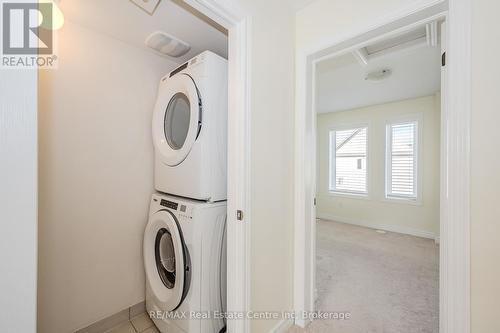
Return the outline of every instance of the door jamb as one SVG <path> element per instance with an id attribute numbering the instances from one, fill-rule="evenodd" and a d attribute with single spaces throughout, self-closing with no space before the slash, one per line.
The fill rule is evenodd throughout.
<path id="1" fill-rule="evenodd" d="M 442 96 L 446 100 L 442 127 L 446 133 L 443 156 L 447 163 L 442 169 L 442 176 L 446 178 L 445 188 L 441 188 L 441 208 L 440 241 L 440 333 L 470 333 L 470 156 L 471 64 L 470 42 L 471 34 L 471 0 L 449 0 L 446 19 L 447 25 L 447 54 L 453 54 L 447 60 L 446 83 Z M 297 50 L 295 166 L 295 251 L 294 274 L 294 309 L 296 313 L 296 325 L 304 327 L 310 322 L 301 313 L 314 311 L 314 272 L 315 252 L 314 215 L 315 177 L 313 168 L 314 164 L 311 160 L 315 155 L 311 147 L 315 147 L 314 83 L 314 67 L 316 62 L 331 55 L 333 46 L 345 51 L 357 39 L 377 30 L 427 11 L 433 7 L 446 5 L 444 0 L 438 0 L 426 5 L 414 4 L 404 10 L 393 13 L 376 24 L 343 36 L 336 36 L 328 43 L 320 43 L 309 49 Z"/>
<path id="2" fill-rule="evenodd" d="M 250 47 L 251 35 L 251 16 L 240 8 L 233 7 L 230 3 L 213 0 L 182 0 L 187 4 L 216 22 L 228 30 L 229 40 L 229 54 L 228 58 L 229 82 L 228 143 L 228 164 L 227 241 L 227 313 L 247 313 L 250 309 L 250 243 L 250 220 L 250 123 L 251 51 Z M 244 333 L 250 332 L 250 321 L 243 315 L 241 319 L 227 318 L 227 332 Z M 243 221 L 237 218 L 237 211 L 244 212 Z"/>

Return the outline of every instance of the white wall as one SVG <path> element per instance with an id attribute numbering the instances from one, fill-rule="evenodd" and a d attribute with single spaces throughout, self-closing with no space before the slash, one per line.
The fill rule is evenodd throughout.
<path id="1" fill-rule="evenodd" d="M 36 332 L 36 302 L 37 230 L 37 144 L 36 140 L 37 124 L 36 104 L 37 96 L 37 74 L 35 70 L 15 69 L 0 70 L 0 227 L 0 259 L 1 263 L 0 288 L 0 332 L 15 332 L 32 333 Z"/>
<path id="2" fill-rule="evenodd" d="M 439 207 L 440 133 L 440 98 L 438 94 L 430 96 L 371 106 L 347 111 L 319 114 L 317 118 L 317 131 L 318 135 L 317 154 L 318 159 L 317 196 L 317 216 L 323 218 L 410 234 L 433 238 L 439 235 Z M 423 117 L 419 125 L 421 132 L 421 154 L 420 158 L 422 170 L 421 177 L 422 193 L 421 204 L 408 203 L 385 200 L 385 168 L 386 122 L 406 116 Z M 369 193 L 367 198 L 357 198 L 333 195 L 329 191 L 329 132 L 333 127 L 350 124 L 368 124 L 368 184 Z"/>
<path id="3" fill-rule="evenodd" d="M 473 0 L 472 5 L 472 95 L 471 162 L 471 315 L 472 333 L 495 332 L 500 332 L 499 308 L 498 301 L 500 297 L 500 243 L 499 239 L 500 231 L 500 206 L 498 200 L 500 196 L 500 155 L 498 151 L 500 144 L 500 132 L 498 128 L 500 121 L 500 107 L 499 86 L 500 69 L 497 59 L 500 52 L 500 44 L 494 41 L 500 40 L 500 22 L 497 17 L 500 10 L 500 2 L 485 0 Z"/>
<path id="4" fill-rule="evenodd" d="M 158 80 L 176 65 L 170 61 L 74 24 L 68 21 L 59 33 L 59 69 L 41 72 L 39 83 L 39 179 L 39 297 L 38 333 L 72 332 L 144 300 L 145 283 L 142 256 L 142 240 L 148 213 L 150 196 L 153 192 L 153 150 L 151 136 L 151 116 L 156 96 Z"/>

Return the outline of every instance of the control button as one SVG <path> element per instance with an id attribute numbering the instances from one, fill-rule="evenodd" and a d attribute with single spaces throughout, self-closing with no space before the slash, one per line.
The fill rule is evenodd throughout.
<path id="1" fill-rule="evenodd" d="M 160 203 L 160 205 L 174 210 L 177 210 L 178 206 L 178 203 L 177 203 L 162 199 Z"/>

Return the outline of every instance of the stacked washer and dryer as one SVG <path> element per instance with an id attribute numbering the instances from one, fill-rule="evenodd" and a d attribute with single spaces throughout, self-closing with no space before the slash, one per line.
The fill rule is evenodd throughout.
<path id="1" fill-rule="evenodd" d="M 212 52 L 206 51 L 182 65 L 161 79 L 152 124 L 155 158 L 154 182 L 156 190 L 162 193 L 152 195 L 148 223 L 145 231 L 143 248 L 146 276 L 146 307 L 155 324 L 162 333 L 218 333 L 226 330 L 221 314 L 225 311 L 226 293 L 226 228 L 227 108 L 227 61 Z"/>

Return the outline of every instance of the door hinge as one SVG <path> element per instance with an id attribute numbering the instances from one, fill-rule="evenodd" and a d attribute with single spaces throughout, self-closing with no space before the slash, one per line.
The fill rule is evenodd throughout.
<path id="1" fill-rule="evenodd" d="M 244 215 L 242 210 L 237 210 L 236 214 L 237 220 L 242 221 L 243 221 Z"/>
<path id="2" fill-rule="evenodd" d="M 442 55 L 442 60 L 441 58 L 442 63 L 442 67 L 444 67 L 446 64 L 446 52 L 443 52 Z"/>

